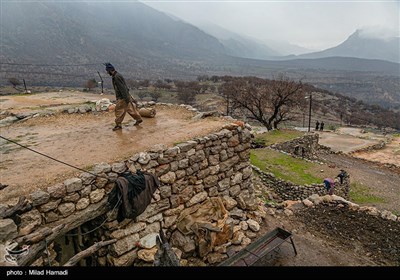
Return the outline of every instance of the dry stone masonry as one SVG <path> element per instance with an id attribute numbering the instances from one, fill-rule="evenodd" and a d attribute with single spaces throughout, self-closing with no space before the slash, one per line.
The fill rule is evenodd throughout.
<path id="1" fill-rule="evenodd" d="M 156 250 L 155 235 L 163 228 L 171 245 L 181 260 L 181 265 L 198 264 L 214 264 L 226 259 L 229 248 L 236 251 L 249 244 L 259 229 L 265 213 L 262 206 L 255 197 L 252 185 L 252 168 L 249 161 L 251 136 L 250 127 L 231 123 L 224 127 L 221 131 L 167 148 L 162 146 L 157 146 L 150 150 L 133 155 L 126 161 L 109 164 L 103 163 L 96 165 L 91 172 L 99 176 L 83 172 L 79 177 L 69 179 L 50 187 L 46 191 L 40 190 L 31 194 L 28 200 L 32 209 L 19 215 L 20 219 L 3 219 L 0 224 L 1 242 L 9 243 L 23 237 L 36 235 L 40 232 L 47 236 L 49 257 L 45 251 L 32 260 L 23 259 L 18 261 L 19 265 L 41 265 L 47 265 L 50 258 L 51 265 L 61 265 L 68 259 L 67 253 L 60 252 L 59 244 L 64 244 L 64 239 L 80 236 L 78 242 L 85 244 L 90 241 L 86 248 L 95 242 L 106 240 L 115 239 L 114 243 L 98 250 L 94 258 L 97 265 L 106 265 L 123 266 L 152 264 Z M 161 185 L 148 209 L 134 220 L 126 219 L 119 223 L 116 219 L 116 212 L 106 207 L 107 195 L 112 189 L 118 176 L 129 169 L 134 172 L 139 169 L 153 173 L 160 179 Z M 183 234 L 177 227 L 181 225 L 183 211 L 189 211 L 193 217 L 204 220 L 204 216 L 194 216 L 212 202 L 216 205 L 220 202 L 220 213 L 229 213 L 216 219 L 224 222 L 216 236 L 212 247 L 199 243 L 207 232 L 191 228 L 187 234 Z M 44 238 L 36 237 L 30 248 L 31 252 L 44 248 Z M 78 235 L 93 229 L 97 229 L 86 235 Z"/>
<path id="2" fill-rule="evenodd" d="M 287 200 L 301 200 L 306 198 L 314 194 L 325 195 L 327 192 L 323 184 L 299 185 L 294 184 L 294 183 L 277 178 L 272 173 L 263 171 L 259 168 L 255 166 L 252 166 L 254 171 L 258 173 L 261 179 L 267 186 L 272 188 L 282 199 Z M 334 193 L 341 196 L 348 198 L 350 187 L 350 181 L 348 176 L 343 182 L 343 185 L 336 181 L 335 186 Z"/>

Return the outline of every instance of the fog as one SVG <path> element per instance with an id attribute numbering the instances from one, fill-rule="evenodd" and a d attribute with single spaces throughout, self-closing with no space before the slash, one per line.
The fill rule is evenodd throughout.
<path id="1" fill-rule="evenodd" d="M 268 44 L 271 40 L 278 41 L 284 41 L 312 50 L 320 50 L 336 46 L 344 41 L 358 29 L 364 29 L 363 35 L 377 37 L 400 36 L 399 28 L 400 6 L 399 1 L 328 1 L 301 1 L 295 0 L 287 1 L 283 0 L 267 1 L 205 1 L 187 0 L 183 1 L 173 0 L 139 1 L 158 10 L 180 18 L 195 25 L 214 24 L 234 32 L 252 37 Z"/>

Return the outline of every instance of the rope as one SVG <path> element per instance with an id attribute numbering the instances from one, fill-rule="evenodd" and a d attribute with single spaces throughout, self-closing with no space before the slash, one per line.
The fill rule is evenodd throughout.
<path id="1" fill-rule="evenodd" d="M 47 155 L 37 151 L 28 147 L 18 143 L 14 141 L 0 135 L 0 139 L 1 138 L 14 144 L 38 154 L 43 156 L 60 163 L 76 169 L 83 172 L 88 173 L 97 177 L 108 179 L 107 177 L 96 174 L 85 170 L 67 163 L 59 160 Z"/>

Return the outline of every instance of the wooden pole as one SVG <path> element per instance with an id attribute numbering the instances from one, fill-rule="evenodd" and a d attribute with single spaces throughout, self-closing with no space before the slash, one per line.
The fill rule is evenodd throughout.
<path id="1" fill-rule="evenodd" d="M 25 93 L 27 93 L 27 89 L 25 81 L 25 79 L 23 79 L 24 86 L 25 90 Z"/>
<path id="2" fill-rule="evenodd" d="M 98 74 L 100 78 L 101 82 L 101 87 L 102 91 L 101 91 L 103 94 L 103 80 L 99 72 L 97 71 Z"/>
<path id="3" fill-rule="evenodd" d="M 87 249 L 84 250 L 80 252 L 68 260 L 64 265 L 65 266 L 73 266 L 77 263 L 82 259 L 91 255 L 97 251 L 101 248 L 110 244 L 117 242 L 117 239 L 113 239 L 111 240 L 98 242 L 93 245 Z"/>

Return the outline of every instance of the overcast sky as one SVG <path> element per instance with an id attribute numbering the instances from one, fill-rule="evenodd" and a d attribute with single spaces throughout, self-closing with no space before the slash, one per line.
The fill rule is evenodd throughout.
<path id="1" fill-rule="evenodd" d="M 190 23 L 210 22 L 240 34 L 244 34 L 265 41 L 269 39 L 286 41 L 304 47 L 315 50 L 324 49 L 335 46 L 346 40 L 356 29 L 367 28 L 370 35 L 390 36 L 400 36 L 399 28 L 400 8 L 399 0 L 388 1 L 378 0 L 374 1 L 324 0 L 319 1 L 283 0 L 270 1 L 266 0 L 244 0 L 240 1 L 232 0 L 218 0 L 214 1 L 200 0 L 143 0 L 142 2 L 158 10 L 172 14 Z"/>

